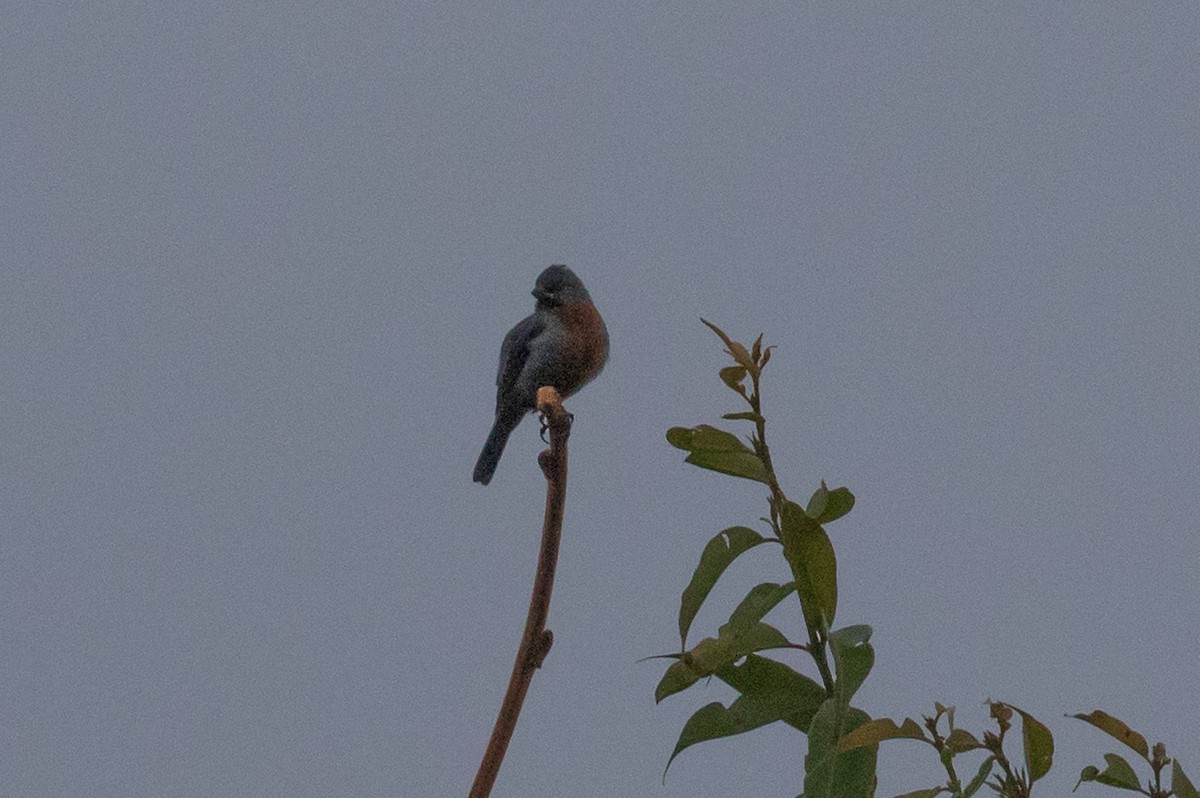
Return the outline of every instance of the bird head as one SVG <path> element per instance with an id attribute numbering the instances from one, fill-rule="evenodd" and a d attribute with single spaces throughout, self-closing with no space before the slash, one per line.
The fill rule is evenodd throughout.
<path id="1" fill-rule="evenodd" d="M 537 298 L 539 307 L 554 307 L 564 304 L 575 302 L 590 301 L 590 297 L 582 282 L 568 266 L 557 263 L 545 269 L 537 278 L 532 295 Z"/>

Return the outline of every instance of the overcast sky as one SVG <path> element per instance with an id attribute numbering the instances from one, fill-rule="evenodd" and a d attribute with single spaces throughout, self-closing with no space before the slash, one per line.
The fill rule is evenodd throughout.
<path id="1" fill-rule="evenodd" d="M 776 348 L 762 389 L 775 461 L 789 495 L 804 500 L 821 478 L 857 493 L 855 511 L 829 528 L 840 558 L 839 624 L 871 623 L 878 662 L 856 702 L 874 716 L 918 716 L 936 701 L 958 705 L 961 724 L 982 730 L 987 697 L 1012 702 L 1047 722 L 1059 742 L 1055 767 L 1037 794 L 1062 796 L 1113 742 L 1065 714 L 1103 707 L 1167 746 L 1200 781 L 1200 401 L 1200 8 L 1190 3 L 577 4 L 570 12 L 532 4 L 272 4 L 40 3 L 12 5 L 0 34 L 0 512 L 0 784 L 13 796 L 453 796 L 466 794 L 496 714 L 525 615 L 544 501 L 535 421 L 518 427 L 490 487 L 472 484 L 471 468 L 492 420 L 495 364 L 503 334 L 532 309 L 532 281 L 546 264 L 571 263 L 606 317 L 613 344 L 608 370 L 568 405 L 576 417 L 565 533 L 550 620 L 556 644 L 534 681 L 495 796 L 796 795 L 805 738 L 781 726 L 687 750 L 659 780 L 683 721 L 703 704 L 734 697 L 717 682 L 653 704 L 664 662 L 638 659 L 674 649 L 679 595 L 709 536 L 766 513 L 762 487 L 687 467 L 662 433 L 740 409 L 715 375 L 726 362 L 701 315 L 747 342 L 761 331 Z M 710 635 L 752 584 L 789 578 L 767 546 L 730 569 L 692 633 Z M 880 797 L 939 783 L 933 752 L 897 741 L 880 752 Z M 798 638 L 798 612 L 782 608 L 771 620 Z"/>

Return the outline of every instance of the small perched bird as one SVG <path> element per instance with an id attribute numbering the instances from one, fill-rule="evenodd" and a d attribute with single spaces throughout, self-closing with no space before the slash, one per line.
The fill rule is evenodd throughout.
<path id="1" fill-rule="evenodd" d="M 495 421 L 474 469 L 473 481 L 486 485 L 490 482 L 509 437 L 526 413 L 536 410 L 537 388 L 552 385 L 563 398 L 572 395 L 599 374 L 607 360 L 609 345 L 606 327 L 581 280 L 566 265 L 551 265 L 538 276 L 532 294 L 537 300 L 534 313 L 513 327 L 504 338 L 499 359 Z"/>

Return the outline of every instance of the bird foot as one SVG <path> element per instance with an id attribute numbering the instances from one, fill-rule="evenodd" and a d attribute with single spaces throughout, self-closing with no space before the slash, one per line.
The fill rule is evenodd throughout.
<path id="1" fill-rule="evenodd" d="M 549 443 L 547 436 L 550 427 L 547 418 L 544 414 L 539 414 L 540 430 L 539 434 L 541 439 L 545 443 Z M 574 420 L 574 414 L 566 411 L 566 416 L 568 423 L 568 427 L 572 425 Z"/>

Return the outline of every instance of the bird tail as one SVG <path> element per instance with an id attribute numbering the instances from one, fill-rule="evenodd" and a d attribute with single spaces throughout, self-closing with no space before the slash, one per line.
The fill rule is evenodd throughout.
<path id="1" fill-rule="evenodd" d="M 486 485 L 490 482 L 506 445 L 508 438 L 521 420 L 524 414 L 520 413 L 515 415 L 498 415 L 476 463 L 473 476 L 475 482 Z"/>

